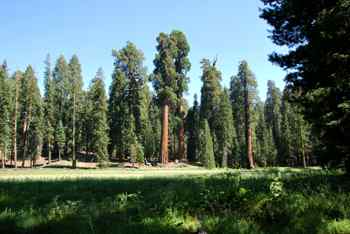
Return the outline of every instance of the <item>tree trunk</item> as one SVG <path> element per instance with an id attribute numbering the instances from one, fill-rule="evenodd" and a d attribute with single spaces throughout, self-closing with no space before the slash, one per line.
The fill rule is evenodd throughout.
<path id="1" fill-rule="evenodd" d="M 22 168 L 24 168 L 25 164 L 26 154 L 27 148 L 26 150 L 27 146 L 27 117 L 25 117 L 23 125 L 22 140 L 23 138 L 22 148 L 23 146 L 22 153 Z"/>
<path id="2" fill-rule="evenodd" d="M 58 161 L 61 161 L 61 151 L 59 147 L 58 150 Z"/>
<path id="3" fill-rule="evenodd" d="M 253 158 L 253 152 L 252 135 L 252 129 L 250 126 L 248 130 L 247 145 L 247 155 L 249 163 L 249 168 L 255 168 L 255 166 Z"/>
<path id="4" fill-rule="evenodd" d="M 72 137 L 72 168 L 75 169 L 76 167 L 76 165 L 77 161 L 76 163 L 75 141 L 75 110 L 76 112 L 75 103 L 75 94 L 73 94 L 73 116 L 72 120 L 73 124 Z"/>
<path id="5" fill-rule="evenodd" d="M 18 103 L 18 95 L 19 91 L 18 86 L 18 75 L 16 75 L 15 82 L 15 107 L 13 115 L 13 127 L 12 140 L 12 144 L 11 161 L 11 167 L 12 165 L 12 159 L 14 162 L 14 167 L 17 168 L 17 121 Z"/>
<path id="6" fill-rule="evenodd" d="M 169 105 L 166 101 L 163 105 L 162 112 L 162 123 L 161 142 L 161 154 L 160 156 L 162 165 L 163 164 L 167 164 L 168 162 L 168 144 L 169 138 L 168 140 L 169 131 L 168 126 L 169 122 L 168 118 L 169 112 Z"/>
<path id="7" fill-rule="evenodd" d="M 51 164 L 51 140 L 48 140 L 48 164 Z"/>
<path id="8" fill-rule="evenodd" d="M 178 138 L 178 156 L 179 160 L 184 160 L 185 158 L 185 131 L 183 121 L 183 119 L 181 119 L 180 128 L 179 127 Z"/>
<path id="9" fill-rule="evenodd" d="M 249 93 L 247 83 L 247 78 L 245 78 L 244 81 L 244 101 L 245 121 L 245 130 L 246 146 L 246 150 L 248 162 L 249 163 L 248 168 L 252 169 L 252 168 L 256 167 L 254 165 L 253 155 L 252 138 L 252 132 L 250 120 L 250 110 Z"/>
<path id="10" fill-rule="evenodd" d="M 3 153 L 0 149 L 0 155 L 2 163 L 2 168 L 5 168 L 5 153 Z"/>

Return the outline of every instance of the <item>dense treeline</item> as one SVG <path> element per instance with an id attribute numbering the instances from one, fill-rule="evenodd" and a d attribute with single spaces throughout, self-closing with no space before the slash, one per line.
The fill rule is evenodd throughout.
<path id="1" fill-rule="evenodd" d="M 29 160 L 32 167 L 42 155 L 50 163 L 54 160 L 68 159 L 72 161 L 72 168 L 76 167 L 76 160 L 95 160 L 102 166 L 107 166 L 109 161 L 129 161 L 133 163 L 156 162 L 167 163 L 171 160 L 198 162 L 207 167 L 229 167 L 302 166 L 318 164 L 318 154 L 321 144 L 318 135 L 312 133 L 312 125 L 304 119 L 303 108 L 291 101 L 295 95 L 288 86 L 285 90 L 280 90 L 272 80 L 267 82 L 266 101 L 259 100 L 257 82 L 254 74 L 246 61 L 240 61 L 238 68 L 238 72 L 232 76 L 229 88 L 221 86 L 222 75 L 216 64 L 216 60 L 203 59 L 201 63 L 202 73 L 201 77 L 202 85 L 200 99 L 195 95 L 193 104 L 190 108 L 183 96 L 188 89 L 189 78 L 187 74 L 191 67 L 188 56 L 190 49 L 185 34 L 180 31 L 173 31 L 169 34 L 160 33 L 157 39 L 157 51 L 154 61 L 154 71 L 149 75 L 144 65 L 144 53 L 129 41 L 121 50 L 113 50 L 114 68 L 108 94 L 106 92 L 102 67 L 98 70 L 88 89 L 84 91 L 81 67 L 78 56 L 73 55 L 68 62 L 62 54 L 52 67 L 50 55 L 45 59 L 44 86 L 44 96 L 40 94 L 36 75 L 30 64 L 24 72 L 17 71 L 10 75 L 6 62 L 1 65 L 0 74 L 0 152 L 3 166 L 17 166 L 16 161 L 20 160 L 23 167 Z"/>

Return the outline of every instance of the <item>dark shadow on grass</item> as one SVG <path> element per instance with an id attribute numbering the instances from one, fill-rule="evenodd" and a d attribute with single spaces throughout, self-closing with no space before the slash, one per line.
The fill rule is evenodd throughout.
<path id="1" fill-rule="evenodd" d="M 274 200 L 270 196 L 270 186 L 274 171 L 271 176 L 260 175 L 246 178 L 233 174 L 227 174 L 209 177 L 195 176 L 185 177 L 155 178 L 101 179 L 87 178 L 51 181 L 0 181 L 0 233 L 35 233 L 39 234 L 60 233 L 139 233 L 190 233 L 181 222 L 181 214 L 199 217 L 200 222 L 206 223 L 205 217 L 214 218 L 235 217 L 232 219 L 243 219 L 252 220 L 256 223 L 257 227 L 266 233 L 278 233 L 288 226 L 292 226 L 295 219 L 292 209 L 285 204 L 294 200 Z M 343 175 L 317 173 L 311 172 L 292 175 L 282 178 L 287 195 L 296 194 L 303 194 L 311 196 L 318 196 L 318 192 L 323 192 L 327 188 L 325 196 L 327 198 L 339 193 L 350 193 L 350 181 Z M 324 217 L 342 218 L 342 214 L 335 209 L 331 215 L 327 214 L 325 209 Z M 309 232 L 313 233 L 320 224 L 320 220 L 313 220 Z M 311 213 L 304 211 L 296 215 L 311 219 Z M 259 210 L 255 211 L 258 202 L 265 201 Z M 274 215 L 285 215 L 285 218 L 274 219 Z M 214 228 L 211 233 L 221 233 Z M 311 205 L 309 209 L 318 208 Z M 295 233 L 300 230 L 295 229 Z"/>

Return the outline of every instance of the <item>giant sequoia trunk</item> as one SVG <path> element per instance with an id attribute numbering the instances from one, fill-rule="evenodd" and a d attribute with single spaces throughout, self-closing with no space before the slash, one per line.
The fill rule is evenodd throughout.
<path id="1" fill-rule="evenodd" d="M 256 167 L 254 165 L 253 154 L 252 135 L 252 130 L 250 120 L 250 110 L 249 93 L 247 85 L 247 80 L 245 77 L 244 82 L 244 100 L 245 120 L 245 128 L 246 146 L 246 150 L 248 162 L 249 163 L 248 167 L 252 169 L 252 168 Z"/>
<path id="2" fill-rule="evenodd" d="M 75 147 L 75 122 L 76 108 L 76 104 L 75 106 L 76 98 L 74 93 L 73 96 L 73 116 L 72 121 L 73 127 L 72 136 L 73 134 L 72 139 L 72 168 L 75 169 L 77 165 Z"/>
<path id="3" fill-rule="evenodd" d="M 169 132 L 168 128 L 169 122 L 168 118 L 169 114 L 169 106 L 168 102 L 164 102 L 163 104 L 162 111 L 162 123 L 161 142 L 161 153 L 160 157 L 162 165 L 163 164 L 167 164 L 168 162 L 168 143 L 169 139 L 168 138 Z"/>

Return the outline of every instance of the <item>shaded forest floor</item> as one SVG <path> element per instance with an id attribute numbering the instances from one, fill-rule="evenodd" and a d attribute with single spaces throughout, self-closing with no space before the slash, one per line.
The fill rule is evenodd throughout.
<path id="1" fill-rule="evenodd" d="M 258 169 L 253 171 L 241 170 L 207 170 L 193 167 L 172 169 L 164 168 L 124 169 L 120 168 L 98 169 L 22 169 L 18 170 L 10 169 L 0 170 L 0 233 L 46 233 L 121 233 L 125 234 L 134 233 L 197 233 L 200 229 L 209 233 L 304 233 L 331 234 L 350 233 L 350 178 L 337 171 L 326 171 L 318 169 L 294 169 L 282 168 Z"/>

